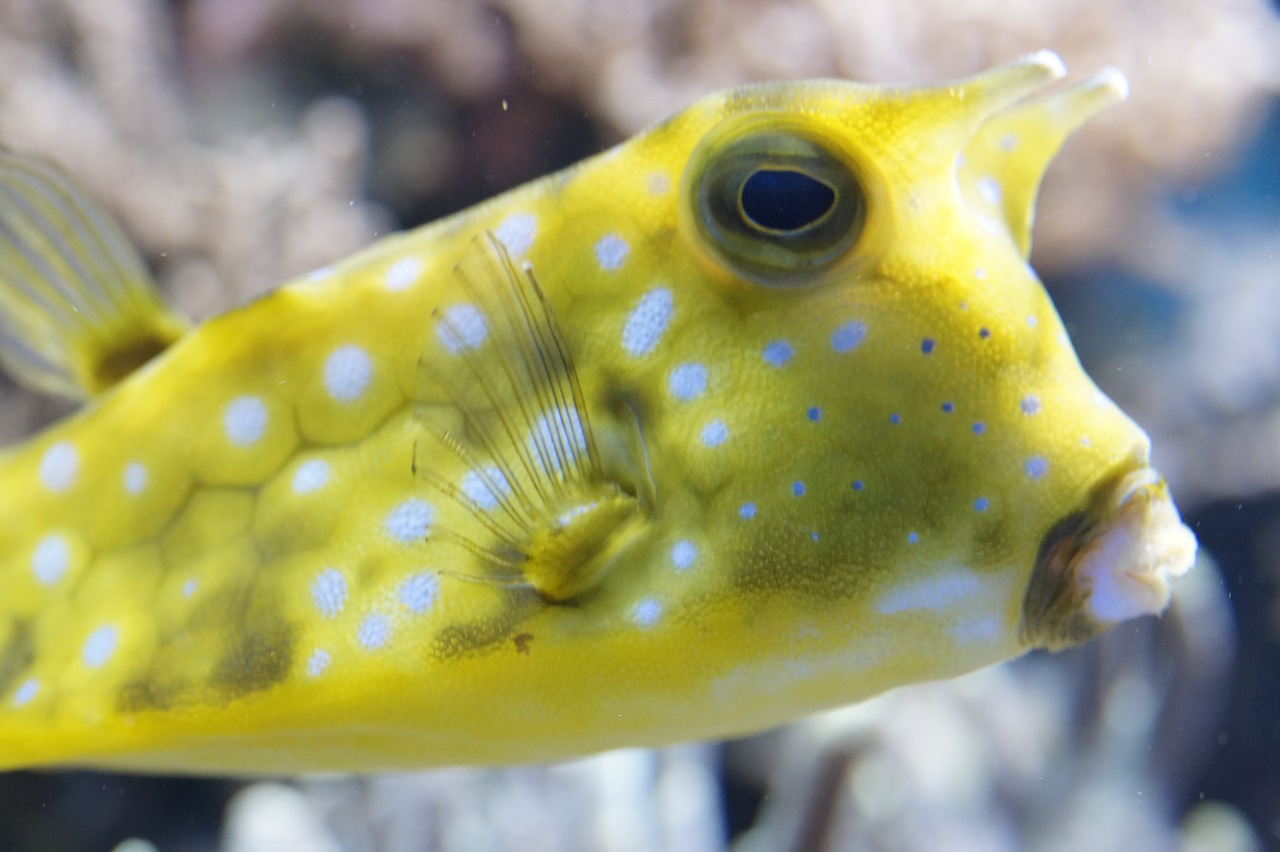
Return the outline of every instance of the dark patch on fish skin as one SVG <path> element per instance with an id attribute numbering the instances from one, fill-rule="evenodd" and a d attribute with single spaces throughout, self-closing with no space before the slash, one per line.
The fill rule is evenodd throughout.
<path id="1" fill-rule="evenodd" d="M 992 564 L 1010 552 L 1009 537 L 1009 529 L 1000 517 L 996 516 L 987 522 L 978 524 L 975 529 L 972 540 L 972 553 L 970 557 L 973 564 Z"/>
<path id="2" fill-rule="evenodd" d="M 515 636 L 512 640 L 517 652 L 526 656 L 530 655 L 531 644 L 534 638 L 533 634 L 527 633 L 522 633 Z"/>
<path id="3" fill-rule="evenodd" d="M 163 685 L 145 676 L 122 686 L 117 695 L 116 706 L 120 713 L 127 714 L 145 711 L 160 711 L 170 709 L 173 705 L 174 695 L 182 690 L 171 685 Z"/>
<path id="4" fill-rule="evenodd" d="M 0 650 L 0 695 L 8 694 L 16 682 L 30 667 L 34 660 L 34 644 L 29 620 L 14 618 L 10 621 L 12 625 L 11 638 L 7 646 Z"/>
<path id="5" fill-rule="evenodd" d="M 456 624 L 442 628 L 432 643 L 432 649 L 437 656 L 447 659 L 460 658 L 497 644 L 504 644 L 510 634 L 511 626 L 505 619 L 501 621 L 490 620 L 469 624 Z"/>
<path id="6" fill-rule="evenodd" d="M 489 618 L 468 623 L 456 623 L 441 628 L 432 641 L 431 648 L 433 655 L 443 660 L 457 659 L 487 651 L 500 650 L 509 640 L 515 642 L 519 651 L 518 636 L 527 636 L 530 642 L 533 638 L 532 634 L 524 633 L 514 635 L 519 625 L 536 611 L 549 606 L 562 607 L 571 607 L 576 604 L 549 601 L 540 597 L 531 589 L 521 589 L 510 594 L 501 612 Z"/>
<path id="7" fill-rule="evenodd" d="M 170 710 L 186 705 L 222 706 L 240 697 L 270 688 L 285 680 L 291 671 L 297 644 L 296 629 L 280 615 L 279 597 L 252 583 L 228 585 L 212 593 L 206 605 L 200 608 L 189 621 L 164 623 L 159 631 L 157 646 L 160 651 L 121 688 L 115 701 L 121 713 Z M 214 645 L 220 650 L 216 657 L 206 660 L 200 669 L 192 670 L 191 657 Z"/>
<path id="8" fill-rule="evenodd" d="M 199 619 L 203 623 L 191 625 L 201 630 L 232 634 L 229 645 L 213 666 L 207 685 L 218 698 L 227 701 L 274 686 L 288 677 L 294 658 L 296 643 L 296 629 L 281 616 L 282 608 L 278 592 L 263 587 L 261 582 L 250 579 L 242 584 L 230 586 L 204 609 L 204 614 L 212 618 Z"/>
<path id="9" fill-rule="evenodd" d="M 124 378 L 132 374 L 153 358 L 167 349 L 177 338 L 171 335 L 162 336 L 152 331 L 132 339 L 117 342 L 115 348 L 104 352 L 94 368 L 93 378 L 94 384 L 93 392 L 97 393 L 116 384 Z"/>
<path id="10" fill-rule="evenodd" d="M 293 629 L 282 619 L 277 618 L 267 624 L 255 623 L 253 628 L 237 637 L 231 649 L 218 661 L 211 678 L 211 685 L 229 700 L 276 685 L 286 679 L 292 666 L 295 645 Z"/>

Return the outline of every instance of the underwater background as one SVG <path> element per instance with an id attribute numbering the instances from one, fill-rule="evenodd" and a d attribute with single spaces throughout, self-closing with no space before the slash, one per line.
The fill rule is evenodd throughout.
<path id="1" fill-rule="evenodd" d="M 610 754 L 558 766 L 250 783 L 69 772 L 0 774 L 0 850 L 387 850 L 573 850 L 711 852 L 715 850 L 1255 850 L 1280 848 L 1280 8 L 1265 0 L 1107 0 L 858 2 L 831 0 L 0 0 L 0 145 L 56 161 L 120 218 L 177 306 L 198 320 L 362 247 L 377 235 L 436 219 L 595 152 L 715 89 L 761 79 L 836 76 L 875 82 L 923 82 L 968 74 L 1042 47 L 1061 52 L 1076 79 L 1112 63 L 1129 75 L 1133 96 L 1078 131 L 1051 170 L 1038 210 L 1033 263 L 1046 282 L 1091 376 L 1153 435 L 1154 457 L 1206 552 L 1165 617 L 1126 624 L 1075 652 L 1033 655 L 956 681 L 914 687 L 742 741 Z M 27 394 L 0 376 L 0 439 L 9 444 L 67 413 L 66 404 Z"/>

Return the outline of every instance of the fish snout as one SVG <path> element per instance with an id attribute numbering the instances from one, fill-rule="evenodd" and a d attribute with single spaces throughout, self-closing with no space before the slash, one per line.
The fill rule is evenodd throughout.
<path id="1" fill-rule="evenodd" d="M 1053 526 L 1042 541 L 1023 604 L 1020 636 L 1027 645 L 1055 650 L 1082 643 L 1119 622 L 1144 615 L 1157 615 L 1166 608 L 1171 598 L 1170 581 L 1187 573 L 1194 564 L 1198 545 L 1193 533 L 1183 524 L 1162 477 L 1145 464 L 1099 486 L 1085 511 L 1074 513 Z"/>

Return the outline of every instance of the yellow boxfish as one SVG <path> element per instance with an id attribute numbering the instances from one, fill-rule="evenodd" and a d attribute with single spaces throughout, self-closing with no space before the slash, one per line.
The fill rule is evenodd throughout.
<path id="1" fill-rule="evenodd" d="M 756 85 L 712 95 L 606 153 L 444 220 L 380 242 L 195 328 L 164 306 L 122 233 L 57 170 L 12 154 L 0 162 L 0 362 L 26 385 L 84 400 L 76 414 L 0 454 L 0 768 L 71 765 L 181 772 L 293 772 L 543 761 L 615 747 L 744 734 L 915 681 L 953 676 L 1041 647 L 1062 648 L 1169 603 L 1169 580 L 1191 567 L 1196 546 L 1149 461 L 1149 440 L 1085 375 L 1028 257 L 1034 199 L 1043 171 L 1070 131 L 1126 90 L 1114 69 L 1044 97 L 1035 94 L 1065 69 L 1044 52 L 964 80 L 915 88 L 827 80 Z"/>

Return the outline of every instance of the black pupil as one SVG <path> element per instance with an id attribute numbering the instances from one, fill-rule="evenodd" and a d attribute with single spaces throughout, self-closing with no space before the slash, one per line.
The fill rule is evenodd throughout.
<path id="1" fill-rule="evenodd" d="M 814 223 L 830 211 L 835 201 L 835 192 L 831 187 L 799 171 L 780 169 L 760 169 L 750 175 L 743 185 L 740 198 L 743 213 L 752 224 L 761 229 L 778 232 L 796 231 Z"/>

